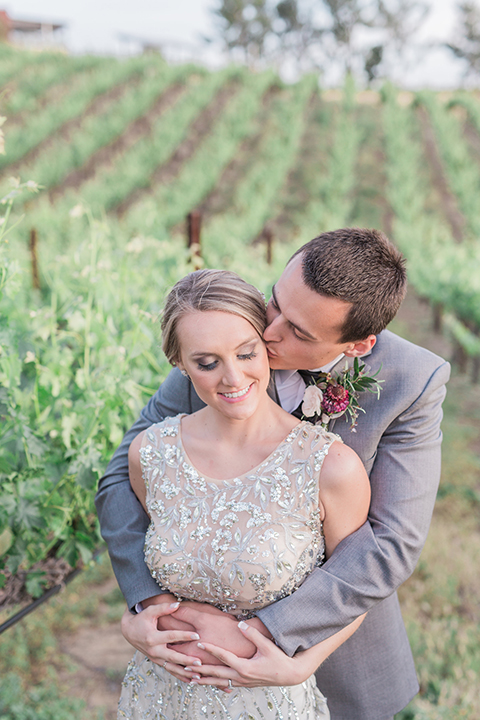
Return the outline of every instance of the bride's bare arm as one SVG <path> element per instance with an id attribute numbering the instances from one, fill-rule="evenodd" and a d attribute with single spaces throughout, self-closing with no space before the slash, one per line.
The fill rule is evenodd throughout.
<path id="1" fill-rule="evenodd" d="M 159 613 L 156 625 L 151 621 L 155 616 L 155 610 L 133 616 L 127 609 L 122 619 L 122 632 L 127 641 L 147 656 L 154 662 L 162 664 L 165 659 L 162 639 L 164 632 L 180 631 L 200 634 L 203 639 L 229 649 L 239 657 L 246 658 L 252 657 L 256 650 L 255 645 L 246 638 L 238 628 L 237 620 L 208 604 L 188 601 L 183 601 L 176 612 Z M 198 648 L 194 639 L 182 637 L 182 642 L 175 645 L 175 656 L 178 660 L 182 652 L 186 657 L 185 663 L 169 663 L 167 668 L 181 680 L 191 679 L 186 677 L 183 665 L 191 661 L 192 655 L 196 660 L 210 664 L 222 664 L 219 659 L 205 651 Z M 140 450 L 145 432 L 141 432 L 132 442 L 129 451 L 129 475 L 132 488 L 146 511 L 146 492 L 140 460 Z M 163 593 L 143 601 L 144 608 L 154 605 L 172 604 L 177 600 L 172 594 Z M 254 620 L 254 626 L 268 637 L 272 637 L 260 620 Z"/>

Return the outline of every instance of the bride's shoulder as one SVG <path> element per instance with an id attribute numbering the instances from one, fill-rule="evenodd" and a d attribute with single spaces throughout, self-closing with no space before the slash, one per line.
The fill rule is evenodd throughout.
<path id="1" fill-rule="evenodd" d="M 309 436 L 315 442 L 321 442 L 331 444 L 334 442 L 338 442 L 343 444 L 342 438 L 338 435 L 325 429 L 319 424 L 314 424 L 306 420 L 303 424 L 302 432 Z"/>
<path id="2" fill-rule="evenodd" d="M 160 438 L 172 437 L 177 437 L 179 433 L 181 419 L 184 415 L 180 414 L 179 415 L 165 418 L 161 421 L 150 426 L 150 427 L 143 431 L 143 437 L 147 439 L 156 440 Z"/>
<path id="3" fill-rule="evenodd" d="M 174 417 L 167 417 L 157 423 L 153 424 L 142 431 L 135 437 L 130 446 L 129 454 L 135 454 L 142 448 L 150 445 L 156 448 L 164 441 L 164 438 L 174 438 L 178 436 L 179 432 L 180 423 L 182 415 L 178 415 Z"/>

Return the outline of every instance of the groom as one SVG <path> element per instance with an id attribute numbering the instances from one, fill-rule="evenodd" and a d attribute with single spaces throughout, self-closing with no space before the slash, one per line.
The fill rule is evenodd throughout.
<path id="1" fill-rule="evenodd" d="M 419 692 L 413 662 L 395 591 L 412 574 L 428 532 L 440 475 L 441 407 L 449 374 L 448 362 L 384 329 L 394 316 L 405 294 L 406 278 L 402 257 L 381 232 L 372 230 L 346 229 L 322 234 L 296 252 L 276 284 L 267 308 L 268 326 L 264 334 L 275 382 L 271 389 L 277 401 L 290 413 L 300 405 L 306 385 L 296 369 L 318 369 L 337 372 L 355 357 L 366 358 L 370 374 L 378 373 L 383 382 L 379 400 L 374 393 L 364 392 L 358 397 L 362 410 L 355 433 L 341 416 L 328 426 L 359 454 L 370 476 L 372 499 L 368 522 L 341 543 L 324 566 L 315 570 L 295 593 L 259 611 L 255 622 L 265 625 L 279 646 L 290 656 L 329 637 L 363 613 L 369 611 L 360 629 L 324 663 L 317 673 L 318 684 L 328 700 L 332 720 L 389 720 Z M 174 369 L 141 413 L 140 418 L 126 435 L 100 482 L 95 503 L 118 581 L 132 611 L 138 603 L 161 602 L 158 588 L 143 560 L 143 545 L 148 519 L 129 486 L 127 453 L 131 440 L 150 424 L 181 412 L 194 412 L 202 406 L 190 382 Z M 147 654 L 145 612 L 130 616 L 124 635 Z M 216 623 L 216 616 L 204 614 L 198 604 L 204 623 Z"/>

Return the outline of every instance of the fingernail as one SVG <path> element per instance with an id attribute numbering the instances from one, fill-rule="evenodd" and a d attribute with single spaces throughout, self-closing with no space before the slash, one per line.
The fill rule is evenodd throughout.
<path id="1" fill-rule="evenodd" d="M 202 664 L 203 663 L 199 660 L 194 660 L 192 664 L 192 665 L 201 666 Z"/>
<path id="2" fill-rule="evenodd" d="M 249 627 L 249 626 L 246 622 L 242 621 L 241 620 L 238 624 L 239 629 L 243 630 L 247 630 Z"/>
<path id="3" fill-rule="evenodd" d="M 205 650 L 205 646 L 203 644 L 199 643 L 197 643 L 197 647 L 203 650 Z"/>
<path id="4" fill-rule="evenodd" d="M 201 676 L 197 674 L 196 674 L 192 676 L 192 679 L 195 680 L 200 680 L 201 678 Z"/>
<path id="5" fill-rule="evenodd" d="M 170 608 L 175 609 L 177 609 L 179 607 L 180 603 L 181 602 L 170 603 Z"/>
<path id="6" fill-rule="evenodd" d="M 193 685 L 198 684 L 195 680 L 189 680 L 191 681 L 187 684 L 189 684 Z"/>
<path id="7" fill-rule="evenodd" d="M 192 633 L 190 637 L 191 637 L 192 640 L 199 640 L 200 638 L 199 634 L 195 633 Z"/>

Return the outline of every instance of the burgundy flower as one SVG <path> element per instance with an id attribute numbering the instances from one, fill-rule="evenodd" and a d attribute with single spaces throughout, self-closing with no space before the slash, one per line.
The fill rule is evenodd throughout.
<path id="1" fill-rule="evenodd" d="M 323 397 L 321 405 L 322 409 L 331 416 L 343 413 L 348 407 L 350 399 L 348 390 L 341 385 L 337 384 L 333 385 L 329 384 L 323 393 Z"/>

